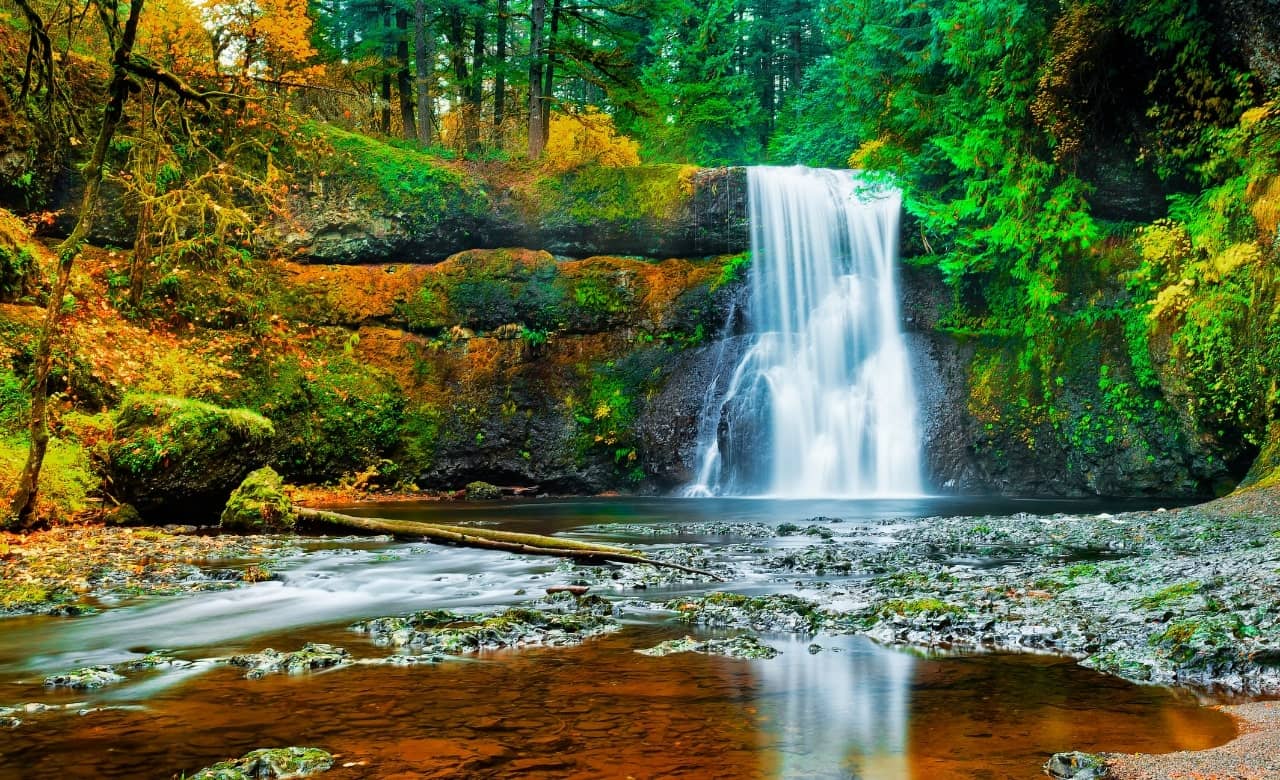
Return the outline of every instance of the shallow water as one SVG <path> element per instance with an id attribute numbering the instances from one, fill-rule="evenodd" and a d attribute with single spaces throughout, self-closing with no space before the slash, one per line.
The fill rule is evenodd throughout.
<path id="1" fill-rule="evenodd" d="M 772 660 L 746 661 L 687 654 L 653 658 L 632 652 L 687 632 L 659 615 L 637 614 L 621 632 L 574 648 L 504 651 L 412 668 L 357 666 L 307 675 L 248 680 L 224 665 L 141 673 L 120 685 L 90 693 L 48 692 L 40 683 L 45 674 L 91 663 L 116 663 L 162 647 L 193 660 L 270 647 L 293 651 L 309 640 L 335 643 L 366 659 L 388 654 L 345 626 L 357 619 L 432 607 L 481 608 L 520 602 L 574 576 L 555 561 L 411 544 L 363 542 L 321 546 L 280 565 L 282 580 L 231 591 L 149 601 L 82 618 L 17 618 L 0 622 L 0 705 L 34 701 L 124 708 L 34 715 L 16 730 L 0 732 L 0 778 L 170 777 L 258 747 L 309 743 L 342 755 L 330 777 L 599 777 L 1030 778 L 1052 751 L 1071 749 L 1155 752 L 1208 747 L 1229 740 L 1235 729 L 1224 715 L 1200 707 L 1191 693 L 1127 684 L 1050 656 L 925 656 L 881 648 L 861 638 L 764 636 L 782 655 Z M 1096 511 L 1096 506 L 1034 502 L 822 502 L 597 500 L 478 505 L 392 505 L 362 508 L 363 512 L 565 533 L 593 525 L 589 536 L 660 548 L 674 537 L 612 532 L 600 524 L 720 521 L 799 524 L 816 515 L 845 518 L 844 530 L 873 536 L 914 516 L 978 512 Z M 770 590 L 788 586 L 764 574 L 730 585 L 737 590 Z M 684 586 L 657 593 L 642 591 L 617 594 L 657 599 L 700 588 Z M 738 539 L 704 536 L 697 541 L 721 545 Z M 763 543 L 789 545 L 789 537 Z"/>

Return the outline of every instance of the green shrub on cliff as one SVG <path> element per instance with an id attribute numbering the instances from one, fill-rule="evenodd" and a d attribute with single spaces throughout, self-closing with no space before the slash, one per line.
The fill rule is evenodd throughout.
<path id="1" fill-rule="evenodd" d="M 488 197 L 478 182 L 448 166 L 440 159 L 411 146 L 384 142 L 362 135 L 338 129 L 330 125 L 311 125 L 308 130 L 328 143 L 334 151 L 327 177 L 332 183 L 348 188 L 363 203 L 377 211 L 396 212 L 424 225 L 433 223 L 442 215 L 456 216 L 484 214 L 488 207 Z"/>
<path id="2" fill-rule="evenodd" d="M 591 165 L 557 176 L 544 178 L 536 182 L 532 206 L 543 223 L 596 227 L 604 222 L 633 227 L 645 223 L 656 225 L 670 218 L 693 194 L 692 176 L 697 170 L 697 166 L 679 165 L 651 165 L 626 168 L 610 168 Z"/>
<path id="3" fill-rule="evenodd" d="M 296 357 L 286 357 L 271 363 L 260 380 L 262 384 L 241 400 L 257 409 L 274 423 L 276 432 L 271 449 L 271 464 L 290 480 L 307 481 L 325 481 L 359 469 L 380 458 L 396 445 L 403 414 L 404 399 L 391 382 L 346 354 L 325 354 L 323 361 L 305 365 Z"/>

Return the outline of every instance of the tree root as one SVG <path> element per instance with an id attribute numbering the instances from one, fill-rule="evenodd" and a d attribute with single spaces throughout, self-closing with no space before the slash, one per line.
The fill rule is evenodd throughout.
<path id="1" fill-rule="evenodd" d="M 591 563 L 609 562 L 642 564 L 681 571 L 723 582 L 723 578 L 711 572 L 675 563 L 648 558 L 627 548 L 589 543 L 543 535 L 509 532 L 490 529 L 451 526 L 420 522 L 355 516 L 324 510 L 294 507 L 299 518 L 341 527 L 400 537 L 420 538 L 462 546 L 532 555 L 542 555 L 568 558 Z"/>

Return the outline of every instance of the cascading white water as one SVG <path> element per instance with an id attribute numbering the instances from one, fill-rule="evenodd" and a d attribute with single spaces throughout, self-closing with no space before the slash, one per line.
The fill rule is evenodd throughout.
<path id="1" fill-rule="evenodd" d="M 752 258 L 750 288 L 754 341 L 737 365 L 719 402 L 704 409 L 697 482 L 686 491 L 690 495 L 766 495 L 782 497 L 883 497 L 921 494 L 920 438 L 909 358 L 900 325 L 896 272 L 900 193 L 867 185 L 855 172 L 794 167 L 757 167 L 748 171 Z"/>

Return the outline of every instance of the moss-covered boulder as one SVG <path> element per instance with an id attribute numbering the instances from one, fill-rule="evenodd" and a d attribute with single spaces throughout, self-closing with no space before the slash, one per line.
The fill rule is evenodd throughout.
<path id="1" fill-rule="evenodd" d="M 466 485 L 466 500 L 473 501 L 496 500 L 501 498 L 502 494 L 502 489 L 490 483 L 482 481 L 474 481 Z"/>
<path id="2" fill-rule="evenodd" d="M 288 747 L 255 750 L 238 759 L 221 762 L 200 770 L 191 776 L 191 780 L 260 780 L 266 778 L 281 780 L 306 777 L 330 769 L 333 764 L 333 755 L 321 749 L 310 747 Z"/>
<path id="3" fill-rule="evenodd" d="M 32 240 L 24 225 L 8 211 L 0 209 L 0 302 L 13 301 L 34 293 L 39 274 L 39 255 L 49 253 L 42 246 Z"/>
<path id="4" fill-rule="evenodd" d="M 156 516 L 161 510 L 186 516 L 171 519 L 197 520 L 215 517 L 234 488 L 253 470 L 266 462 L 275 430 L 269 420 L 246 409 L 226 409 L 199 401 L 154 395 L 133 395 L 126 398 L 115 415 L 114 435 L 99 449 L 106 474 L 106 490 L 115 497 L 132 503 L 144 516 Z"/>
<path id="5" fill-rule="evenodd" d="M 280 475 L 267 465 L 251 472 L 229 498 L 221 516 L 221 527 L 226 530 L 250 533 L 279 532 L 293 530 L 297 516 L 290 499 L 284 491 L 284 484 Z"/>

